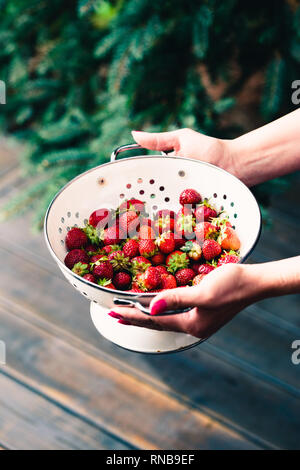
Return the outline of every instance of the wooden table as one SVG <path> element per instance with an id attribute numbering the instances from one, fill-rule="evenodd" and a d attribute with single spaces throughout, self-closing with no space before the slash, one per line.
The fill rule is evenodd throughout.
<path id="1" fill-rule="evenodd" d="M 89 318 L 89 303 L 63 279 L 47 251 L 42 235 L 33 236 L 29 229 L 29 217 L 21 216 L 17 220 L 1 223 L 0 238 L 1 267 L 0 280 L 0 340 L 5 341 L 7 350 L 7 364 L 0 367 L 0 449 L 240 449 L 271 448 L 300 448 L 300 398 L 299 381 L 300 367 L 291 363 L 291 341 L 300 338 L 300 297 L 293 296 L 267 300 L 247 309 L 204 344 L 185 352 L 155 357 L 135 354 L 120 349 L 99 336 Z M 300 176 L 284 198 L 274 198 L 271 212 L 274 222 L 273 231 L 265 231 L 251 261 L 265 261 L 299 254 L 299 232 Z M 4 202 L 24 184 L 19 168 L 11 150 L 3 151 L 0 156 L 0 204 Z"/>

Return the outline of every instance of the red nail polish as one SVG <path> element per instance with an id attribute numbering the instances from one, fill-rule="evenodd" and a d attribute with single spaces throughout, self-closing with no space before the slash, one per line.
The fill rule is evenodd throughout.
<path id="1" fill-rule="evenodd" d="M 162 313 L 167 310 L 167 302 L 163 299 L 161 299 L 159 300 L 153 304 L 150 314 L 152 315 L 156 315 Z"/>
<path id="2" fill-rule="evenodd" d="M 108 315 L 116 319 L 121 319 L 123 318 L 122 315 L 119 314 L 113 311 L 109 311 L 111 312 L 108 312 Z"/>
<path id="3" fill-rule="evenodd" d="M 131 325 L 131 323 L 130 322 L 125 320 L 120 319 L 119 318 L 118 323 L 125 325 Z"/>

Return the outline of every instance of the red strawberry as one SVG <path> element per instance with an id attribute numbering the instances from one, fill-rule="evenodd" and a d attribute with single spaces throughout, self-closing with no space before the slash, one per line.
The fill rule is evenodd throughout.
<path id="1" fill-rule="evenodd" d="M 191 268 L 194 270 L 195 274 L 198 274 L 198 270 L 201 265 L 201 263 L 199 262 L 192 262 L 191 264 Z"/>
<path id="2" fill-rule="evenodd" d="M 147 257 L 151 257 L 155 255 L 157 251 L 157 248 L 153 240 L 149 239 L 142 239 L 140 240 L 139 241 L 139 251 L 141 256 Z"/>
<path id="3" fill-rule="evenodd" d="M 121 251 L 115 251 L 111 252 L 108 256 L 108 260 L 111 262 L 112 266 L 115 271 L 122 271 L 128 269 L 130 265 L 130 261 L 128 257 L 126 257 L 124 252 L 120 250 Z"/>
<path id="4" fill-rule="evenodd" d="M 133 236 L 137 234 L 137 228 L 139 225 L 139 217 L 137 213 L 134 211 L 130 210 L 121 214 L 119 218 L 119 225 L 125 234 L 125 236 Z"/>
<path id="5" fill-rule="evenodd" d="M 224 264 L 233 263 L 238 263 L 239 261 L 239 256 L 238 256 L 234 254 L 226 254 L 222 256 L 221 256 L 219 260 L 217 265 L 218 267 Z"/>
<path id="6" fill-rule="evenodd" d="M 165 255 L 162 253 L 158 253 L 151 257 L 151 261 L 154 266 L 158 266 L 159 265 L 164 264 L 165 260 Z"/>
<path id="7" fill-rule="evenodd" d="M 132 210 L 139 213 L 145 211 L 145 204 L 144 202 L 134 198 L 131 198 L 131 199 L 124 201 L 119 207 L 119 213 L 125 212 L 125 211 L 129 210 L 131 211 Z"/>
<path id="8" fill-rule="evenodd" d="M 218 240 L 219 240 L 220 243 L 222 248 L 226 250 L 232 250 L 236 251 L 240 249 L 240 241 L 234 229 L 230 227 L 225 225 L 226 226 L 221 227 L 221 232 Z"/>
<path id="9" fill-rule="evenodd" d="M 195 261 L 199 260 L 201 257 L 201 255 L 202 251 L 200 246 L 197 242 L 187 241 L 183 247 L 180 249 L 184 252 L 189 256 L 189 258 Z"/>
<path id="10" fill-rule="evenodd" d="M 110 212 L 107 208 L 103 208 L 95 211 L 90 215 L 89 220 L 89 225 L 91 225 L 96 228 L 97 227 L 98 229 L 105 228 L 109 221 L 110 216 Z"/>
<path id="11" fill-rule="evenodd" d="M 162 274 L 161 277 L 161 285 L 162 289 L 169 289 L 176 288 L 177 286 L 176 278 L 172 274 L 166 273 L 168 274 Z"/>
<path id="12" fill-rule="evenodd" d="M 81 262 L 79 263 L 88 264 L 89 262 L 89 258 L 87 254 L 83 250 L 79 249 L 74 249 L 69 252 L 66 256 L 64 262 L 66 266 L 70 269 L 72 269 L 75 264 Z"/>
<path id="13" fill-rule="evenodd" d="M 111 245 L 118 244 L 121 240 L 125 238 L 125 235 L 123 231 L 116 225 L 111 225 L 113 226 L 109 227 L 102 232 L 101 237 L 103 239 L 104 245 Z"/>
<path id="14" fill-rule="evenodd" d="M 89 244 L 84 248 L 86 252 L 89 256 L 91 256 L 95 254 L 99 251 L 99 248 L 94 245 L 90 244 Z"/>
<path id="15" fill-rule="evenodd" d="M 155 220 L 157 220 L 159 218 L 168 216 L 170 219 L 174 219 L 176 216 L 175 212 L 171 210 L 167 209 L 161 209 L 163 210 L 159 210 L 155 215 Z"/>
<path id="16" fill-rule="evenodd" d="M 177 283 L 178 286 L 184 286 L 190 284 L 193 279 L 195 276 L 195 272 L 190 268 L 184 268 L 176 271 L 175 276 Z"/>
<path id="17" fill-rule="evenodd" d="M 206 260 L 210 260 L 216 257 L 217 256 L 219 256 L 222 250 L 220 244 L 216 242 L 217 241 L 210 239 L 208 239 L 204 241 L 202 248 L 203 255 Z"/>
<path id="18" fill-rule="evenodd" d="M 195 233 L 197 240 L 200 244 L 202 244 L 204 240 L 208 238 L 214 237 L 216 236 L 218 232 L 218 228 L 214 225 L 209 222 L 199 222 L 195 227 Z"/>
<path id="19" fill-rule="evenodd" d="M 133 274 L 134 275 L 138 275 L 136 274 L 144 272 L 147 268 L 151 266 L 151 264 L 149 260 L 142 256 L 137 256 L 131 260 L 131 270 Z"/>
<path id="20" fill-rule="evenodd" d="M 179 201 L 182 206 L 187 205 L 195 205 L 201 202 L 202 198 L 201 196 L 196 190 L 192 189 L 186 189 L 180 193 Z"/>
<path id="21" fill-rule="evenodd" d="M 129 273 L 122 271 L 114 275 L 113 282 L 113 283 L 116 288 L 120 290 L 127 290 L 129 287 L 131 283 L 131 277 Z"/>
<path id="22" fill-rule="evenodd" d="M 85 279 L 90 282 L 95 283 L 96 283 L 96 278 L 91 274 L 86 274 L 82 277 Z"/>
<path id="23" fill-rule="evenodd" d="M 150 219 L 145 217 L 141 217 L 140 220 L 140 225 L 143 226 L 147 226 L 152 227 L 154 222 Z"/>
<path id="24" fill-rule="evenodd" d="M 129 259 L 133 258 L 138 255 L 139 251 L 139 244 L 137 240 L 131 239 L 126 242 L 123 247 L 123 251 L 126 257 L 131 258 Z"/>
<path id="25" fill-rule="evenodd" d="M 73 266 L 72 271 L 76 274 L 80 276 L 83 276 L 89 273 L 89 266 L 87 263 L 83 263 L 79 262 Z"/>
<path id="26" fill-rule="evenodd" d="M 113 268 L 110 262 L 108 261 L 103 261 L 99 260 L 93 265 L 92 270 L 93 275 L 97 277 L 98 278 L 112 279 L 113 275 Z"/>
<path id="27" fill-rule="evenodd" d="M 79 228 L 75 227 L 68 231 L 68 232 L 65 239 L 66 246 L 69 252 L 70 251 L 74 249 L 77 249 L 85 247 L 88 243 L 88 239 L 85 233 Z"/>
<path id="28" fill-rule="evenodd" d="M 140 288 L 138 287 L 133 287 L 129 290 L 128 291 L 128 292 L 141 293 L 145 292 Z"/>
<path id="29" fill-rule="evenodd" d="M 193 286 L 198 285 L 199 285 L 201 281 L 202 281 L 205 276 L 205 274 L 199 274 L 195 276 L 192 282 L 192 284 Z"/>
<path id="30" fill-rule="evenodd" d="M 155 238 L 155 233 L 152 227 L 146 225 L 142 225 L 140 226 L 139 235 L 139 239 L 152 240 L 156 239 Z"/>
<path id="31" fill-rule="evenodd" d="M 198 269 L 198 273 L 201 274 L 205 274 L 205 275 L 209 273 L 215 269 L 215 267 L 209 264 L 201 264 Z"/>
<path id="32" fill-rule="evenodd" d="M 108 288 L 113 289 L 115 290 L 116 288 L 113 284 L 111 279 L 101 278 L 102 279 L 98 279 L 98 281 L 96 281 L 98 285 Z"/>
<path id="33" fill-rule="evenodd" d="M 116 244 L 112 244 L 114 245 L 106 245 L 103 247 L 103 251 L 107 254 L 111 253 L 112 251 L 116 251 L 121 250 L 121 249 L 120 245 Z"/>
<path id="34" fill-rule="evenodd" d="M 212 219 L 217 217 L 217 213 L 215 209 L 207 203 L 205 201 L 204 204 L 196 208 L 194 215 L 196 219 L 196 222 L 210 221 Z"/>
<path id="35" fill-rule="evenodd" d="M 160 285 L 161 281 L 161 277 L 160 273 L 155 269 L 157 268 L 150 266 L 152 267 L 147 268 L 145 272 L 140 276 L 138 280 L 138 284 L 143 290 L 147 291 L 158 288 Z"/>
<path id="36" fill-rule="evenodd" d="M 98 254 L 92 255 L 90 259 L 90 263 L 95 263 L 99 260 L 107 260 L 107 259 L 106 255 L 100 253 Z"/>
<path id="37" fill-rule="evenodd" d="M 174 229 L 174 218 L 170 218 L 169 214 L 165 216 L 162 216 L 156 219 L 154 223 L 154 228 L 156 231 L 156 233 L 160 234 L 164 232 L 173 231 Z"/>
<path id="38" fill-rule="evenodd" d="M 184 253 L 178 250 L 171 253 L 167 256 L 166 260 L 167 270 L 172 273 L 175 273 L 178 269 L 187 268 L 189 264 L 189 261 L 188 256 Z"/>
<path id="39" fill-rule="evenodd" d="M 185 245 L 186 241 L 180 234 L 176 233 L 174 233 L 175 249 L 176 250 L 180 249 L 181 247 Z"/>
<path id="40" fill-rule="evenodd" d="M 168 254 L 174 251 L 175 249 L 175 245 L 174 234 L 171 232 L 164 232 L 157 238 L 155 242 L 156 244 L 159 248 L 162 253 Z"/>
<path id="41" fill-rule="evenodd" d="M 156 266 L 156 269 L 161 275 L 165 274 L 169 274 L 166 267 L 164 266 Z"/>

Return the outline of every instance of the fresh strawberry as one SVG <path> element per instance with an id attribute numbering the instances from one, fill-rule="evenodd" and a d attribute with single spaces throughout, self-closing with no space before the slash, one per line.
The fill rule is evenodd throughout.
<path id="1" fill-rule="evenodd" d="M 171 253 L 167 256 L 166 260 L 167 270 L 172 273 L 175 273 L 178 269 L 187 268 L 189 264 L 189 260 L 188 256 L 184 253 L 178 250 Z"/>
<path id="2" fill-rule="evenodd" d="M 155 269 L 157 268 L 150 266 L 152 267 L 147 268 L 145 272 L 139 277 L 138 282 L 139 287 L 145 291 L 153 290 L 154 289 L 159 288 L 161 281 L 161 277 L 160 273 Z"/>
<path id="3" fill-rule="evenodd" d="M 217 267 L 218 265 L 218 267 L 224 264 L 233 263 L 239 263 L 240 257 L 235 254 L 223 254 L 218 261 Z"/>
<path id="4" fill-rule="evenodd" d="M 115 290 L 116 288 L 112 282 L 112 280 L 111 279 L 101 278 L 103 279 L 98 279 L 97 284 L 103 287 L 104 287 L 108 288 L 113 289 Z"/>
<path id="5" fill-rule="evenodd" d="M 204 201 L 203 204 L 197 207 L 194 213 L 195 219 L 196 217 L 196 222 L 210 221 L 212 219 L 217 217 L 217 211 L 206 201 Z"/>
<path id="6" fill-rule="evenodd" d="M 115 251 L 111 252 L 108 256 L 108 259 L 111 263 L 114 270 L 115 271 L 122 271 L 130 268 L 130 261 L 128 256 L 127 258 L 124 252 L 120 250 L 121 251 Z"/>
<path id="7" fill-rule="evenodd" d="M 178 286 L 182 286 L 186 285 L 191 284 L 191 282 L 195 276 L 195 272 L 190 268 L 184 268 L 176 271 L 175 276 L 177 283 Z"/>
<path id="8" fill-rule="evenodd" d="M 178 212 L 178 213 L 175 220 L 174 231 L 175 229 L 176 233 L 188 239 L 194 238 L 195 236 L 194 234 L 195 220 L 191 211 L 185 207 Z"/>
<path id="9" fill-rule="evenodd" d="M 174 234 L 171 232 L 164 232 L 157 238 L 155 242 L 156 244 L 159 248 L 162 253 L 168 254 L 174 251 L 175 249 L 175 245 Z"/>
<path id="10" fill-rule="evenodd" d="M 195 274 L 198 274 L 198 270 L 201 265 L 202 265 L 201 262 L 192 262 L 191 264 L 191 268 L 194 270 Z"/>
<path id="11" fill-rule="evenodd" d="M 138 213 L 143 213 L 145 210 L 145 204 L 144 202 L 134 198 L 131 198 L 131 199 L 124 201 L 119 207 L 118 211 L 120 214 L 128 210 L 130 211 L 134 211 Z"/>
<path id="12" fill-rule="evenodd" d="M 206 239 L 203 243 L 202 249 L 203 255 L 206 260 L 211 260 L 216 257 L 219 256 L 222 250 L 220 245 L 217 241 L 210 239 Z"/>
<path id="13" fill-rule="evenodd" d="M 156 219 L 154 223 L 154 228 L 157 234 L 162 234 L 163 232 L 174 231 L 174 218 L 170 218 L 169 214 L 165 216 L 162 216 Z"/>
<path id="14" fill-rule="evenodd" d="M 186 241 L 180 234 L 176 233 L 174 233 L 175 249 L 176 250 L 182 249 L 180 248 L 185 245 Z"/>
<path id="15" fill-rule="evenodd" d="M 103 251 L 107 254 L 111 253 L 113 251 L 117 251 L 121 250 L 121 246 L 117 244 L 113 244 L 111 245 L 106 245 L 103 247 Z"/>
<path id="16" fill-rule="evenodd" d="M 93 225 L 87 224 L 83 230 L 86 235 L 88 238 L 89 242 L 93 245 L 97 246 L 102 245 L 102 242 L 100 238 L 100 229 L 96 228 Z"/>
<path id="17" fill-rule="evenodd" d="M 195 261 L 199 260 L 201 258 L 201 254 L 202 252 L 201 247 L 197 242 L 187 241 L 183 247 L 181 247 L 181 251 L 186 252 L 190 259 L 191 259 Z"/>
<path id="18" fill-rule="evenodd" d="M 142 225 L 140 226 L 139 235 L 139 239 L 148 240 L 154 240 L 155 238 L 155 233 L 152 227 L 146 225 Z"/>
<path id="19" fill-rule="evenodd" d="M 140 274 L 138 273 L 143 273 L 147 268 L 151 266 L 151 264 L 149 260 L 142 256 L 137 256 L 131 260 L 131 272 L 135 275 Z"/>
<path id="20" fill-rule="evenodd" d="M 66 266 L 70 269 L 72 269 L 76 263 L 80 263 L 87 264 L 89 263 L 89 258 L 87 254 L 83 250 L 79 249 L 74 249 L 69 252 L 66 256 L 64 262 Z"/>
<path id="21" fill-rule="evenodd" d="M 80 276 L 83 276 L 89 273 L 89 266 L 87 263 L 83 263 L 79 262 L 73 266 L 72 271 L 76 274 Z"/>
<path id="22" fill-rule="evenodd" d="M 176 288 L 177 286 L 176 278 L 172 274 L 166 273 L 168 274 L 162 274 L 161 277 L 161 286 L 163 290 L 165 289 L 169 289 Z"/>
<path id="23" fill-rule="evenodd" d="M 155 215 L 154 219 L 156 220 L 162 217 L 166 217 L 167 216 L 171 219 L 175 219 L 176 215 L 174 211 L 167 209 L 161 209 L 163 210 L 159 210 Z"/>
<path id="24" fill-rule="evenodd" d="M 182 206 L 187 205 L 195 205 L 201 202 L 202 198 L 200 194 L 194 189 L 186 189 L 180 193 L 179 201 Z"/>
<path id="25" fill-rule="evenodd" d="M 218 228 L 214 225 L 209 222 L 199 222 L 195 227 L 195 233 L 197 240 L 201 245 L 205 239 L 212 238 L 216 237 L 218 233 Z"/>
<path id="26" fill-rule="evenodd" d="M 90 282 L 95 283 L 97 282 L 95 277 L 91 274 L 86 274 L 82 277 L 85 279 Z"/>
<path id="27" fill-rule="evenodd" d="M 158 266 L 159 265 L 164 264 L 165 260 L 165 255 L 162 253 L 158 253 L 151 257 L 151 261 L 154 266 Z"/>
<path id="28" fill-rule="evenodd" d="M 107 260 L 107 256 L 105 254 L 101 253 L 93 255 L 92 255 L 90 259 L 90 263 L 92 264 L 97 262 L 99 260 L 103 260 L 103 261 Z"/>
<path id="29" fill-rule="evenodd" d="M 240 249 L 240 241 L 234 229 L 230 227 L 225 225 L 226 226 L 221 227 L 220 235 L 218 239 L 219 242 L 224 250 L 232 250 L 236 251 Z"/>
<path id="30" fill-rule="evenodd" d="M 74 249 L 84 248 L 88 243 L 88 239 L 85 233 L 79 228 L 74 227 L 68 231 L 65 240 L 66 246 L 68 251 L 70 251 Z"/>
<path id="31" fill-rule="evenodd" d="M 116 288 L 120 290 L 127 290 L 129 287 L 131 283 L 131 277 L 129 273 L 123 271 L 116 273 L 113 279 L 113 283 Z"/>
<path id="32" fill-rule="evenodd" d="M 107 208 L 103 208 L 95 211 L 90 215 L 89 220 L 89 225 L 91 225 L 96 228 L 97 227 L 98 229 L 105 228 L 107 225 L 109 221 L 110 217 L 110 212 Z"/>
<path id="33" fill-rule="evenodd" d="M 205 274 L 199 274 L 195 276 L 192 282 L 192 284 L 193 286 L 198 285 L 199 285 L 205 276 Z"/>
<path id="34" fill-rule="evenodd" d="M 101 278 L 112 279 L 113 275 L 113 269 L 112 264 L 108 261 L 104 261 L 98 260 L 97 262 L 92 265 L 92 274 L 98 278 Z"/>
<path id="35" fill-rule="evenodd" d="M 139 245 L 138 241 L 134 239 L 130 239 L 125 243 L 123 247 L 123 251 L 126 257 L 131 258 L 129 259 L 133 258 L 138 255 L 139 251 Z"/>
<path id="36" fill-rule="evenodd" d="M 140 239 L 139 242 L 139 251 L 141 256 L 145 256 L 143 257 L 149 258 L 155 255 L 157 251 L 157 248 L 153 240 L 149 239 Z"/>
<path id="37" fill-rule="evenodd" d="M 137 287 L 133 287 L 129 290 L 128 291 L 128 292 L 139 293 L 144 293 L 144 292 L 141 288 Z"/>
<path id="38" fill-rule="evenodd" d="M 91 256 L 98 253 L 99 251 L 99 247 L 94 246 L 96 245 L 89 244 L 84 248 L 86 252 L 89 256 Z"/>
<path id="39" fill-rule="evenodd" d="M 153 220 L 150 219 L 145 217 L 141 217 L 140 220 L 140 224 L 141 226 L 145 226 L 152 227 L 154 223 Z"/>
<path id="40" fill-rule="evenodd" d="M 137 234 L 137 229 L 139 225 L 139 217 L 137 213 L 134 211 L 130 210 L 121 214 L 119 218 L 119 225 L 125 234 L 125 236 L 133 236 Z"/>
<path id="41" fill-rule="evenodd" d="M 165 274 L 169 274 L 166 267 L 164 266 L 158 265 L 160 266 L 156 266 L 156 270 L 162 275 Z"/>
<path id="42" fill-rule="evenodd" d="M 204 274 L 205 275 L 209 273 L 215 269 L 215 267 L 209 264 L 201 264 L 198 269 L 198 273 L 200 274 Z"/>
<path id="43" fill-rule="evenodd" d="M 106 245 L 112 245 L 120 243 L 121 240 L 125 238 L 125 234 L 124 233 L 119 227 L 119 226 L 114 224 L 106 229 L 103 230 L 101 234 L 101 238 L 103 241 L 105 246 Z"/>

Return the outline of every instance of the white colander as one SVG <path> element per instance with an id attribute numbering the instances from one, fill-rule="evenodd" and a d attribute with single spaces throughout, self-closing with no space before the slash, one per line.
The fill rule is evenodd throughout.
<path id="1" fill-rule="evenodd" d="M 241 263 L 248 257 L 258 240 L 261 229 L 261 216 L 258 204 L 250 190 L 238 179 L 224 170 L 205 162 L 181 157 L 161 155 L 137 156 L 116 161 L 118 154 L 128 150 L 140 148 L 136 143 L 117 148 L 111 155 L 111 162 L 92 169 L 78 176 L 71 181 L 55 196 L 46 213 L 44 229 L 47 246 L 65 277 L 81 294 L 91 301 L 91 312 L 93 321 L 97 329 L 107 338 L 119 345 L 131 350 L 143 352 L 167 352 L 186 348 L 198 343 L 199 339 L 182 333 L 164 332 L 120 324 L 104 313 L 121 303 L 135 305 L 147 313 L 149 304 L 154 294 L 147 293 L 139 294 L 109 289 L 90 282 L 75 274 L 64 265 L 64 259 L 66 255 L 65 238 L 68 230 L 74 226 L 83 226 L 92 212 L 102 207 L 117 208 L 124 199 L 138 198 L 146 202 L 146 210 L 150 213 L 160 208 L 178 210 L 179 206 L 178 200 L 180 192 L 187 188 L 196 188 L 205 198 L 209 198 L 216 207 L 225 209 L 241 241 Z"/>

